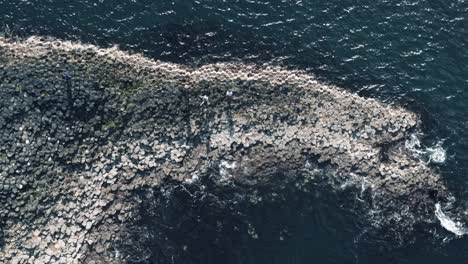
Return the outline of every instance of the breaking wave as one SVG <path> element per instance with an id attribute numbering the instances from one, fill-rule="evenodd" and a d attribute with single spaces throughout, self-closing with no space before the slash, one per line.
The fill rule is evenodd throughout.
<path id="1" fill-rule="evenodd" d="M 468 234 L 468 228 L 467 228 L 459 221 L 450 218 L 442 209 L 441 205 L 438 202 L 435 206 L 435 214 L 440 223 L 442 227 L 451 232 L 457 236 L 462 236 Z"/>
<path id="2" fill-rule="evenodd" d="M 422 144 L 420 138 L 423 134 L 418 134 L 414 133 L 416 134 L 411 134 L 409 138 L 405 142 L 405 147 L 412 152 L 414 156 L 422 160 L 427 163 L 441 164 L 445 162 L 447 157 L 446 153 L 446 149 L 443 148 L 443 140 L 438 141 L 435 145 L 431 146 L 426 146 Z"/>

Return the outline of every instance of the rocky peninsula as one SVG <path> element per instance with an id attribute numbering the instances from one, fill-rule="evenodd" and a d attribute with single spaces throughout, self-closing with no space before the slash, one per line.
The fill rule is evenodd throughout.
<path id="1" fill-rule="evenodd" d="M 372 193 L 366 203 L 378 211 L 388 223 L 410 225 L 419 221 L 435 221 L 435 204 L 446 199 L 448 192 L 440 176 L 424 163 L 414 158 L 404 145 L 404 140 L 419 129 L 420 122 L 416 114 L 399 107 L 386 105 L 373 99 L 363 98 L 336 87 L 319 83 L 313 76 L 302 71 L 264 65 L 219 63 L 193 67 L 152 60 L 140 55 L 131 55 L 116 48 L 108 49 L 77 43 L 34 37 L 19 41 L 0 38 L 0 222 L 3 231 L 0 252 L 0 263 L 125 263 L 127 257 L 117 248 L 122 239 L 128 239 L 128 230 L 140 219 L 137 194 L 159 187 L 169 182 L 195 186 L 204 177 L 213 178 L 219 188 L 230 185 L 253 189 L 279 177 L 286 180 L 302 175 L 296 186 L 321 177 L 337 188 L 350 183 Z"/>

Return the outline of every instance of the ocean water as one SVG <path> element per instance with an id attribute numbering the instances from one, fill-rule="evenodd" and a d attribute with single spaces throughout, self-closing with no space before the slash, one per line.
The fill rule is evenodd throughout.
<path id="1" fill-rule="evenodd" d="M 179 0 L 175 1 L 127 0 L 78 0 L 74 1 L 44 0 L 0 0 L 0 27 L 18 36 L 41 35 L 96 44 L 104 47 L 116 45 L 125 50 L 144 53 L 150 57 L 161 60 L 194 65 L 218 61 L 237 61 L 274 64 L 306 70 L 324 82 L 338 85 L 363 96 L 374 97 L 390 104 L 402 105 L 419 113 L 424 121 L 417 152 L 440 171 L 460 205 L 468 204 L 468 0 L 351 1 L 347 0 L 310 1 L 292 0 L 209 0 L 201 1 Z M 298 210 L 291 210 L 288 206 L 267 203 L 259 208 L 235 208 L 262 227 L 260 239 L 223 240 L 216 254 L 207 252 L 211 249 L 210 235 L 200 232 L 198 253 L 191 259 L 197 263 L 431 263 L 468 263 L 468 240 L 465 236 L 458 237 L 450 232 L 431 227 L 430 236 L 414 234 L 414 242 L 398 247 L 392 239 L 356 236 L 361 227 L 342 211 L 344 198 L 318 192 L 306 197 L 286 192 L 289 201 L 297 206 Z M 232 210 L 222 215 L 209 217 L 235 223 L 238 214 Z M 274 233 L 285 224 L 291 227 L 279 242 L 267 234 Z M 321 196 L 313 210 L 301 206 L 299 201 L 316 199 Z"/>

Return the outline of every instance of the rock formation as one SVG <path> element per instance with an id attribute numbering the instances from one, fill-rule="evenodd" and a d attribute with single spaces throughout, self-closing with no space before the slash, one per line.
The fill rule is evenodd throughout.
<path id="1" fill-rule="evenodd" d="M 308 180 L 326 176 L 331 185 L 354 183 L 371 192 L 369 206 L 377 209 L 389 221 L 409 223 L 432 220 L 436 202 L 447 197 L 447 191 L 439 176 L 425 164 L 412 157 L 402 142 L 419 127 L 418 115 L 404 109 L 385 105 L 375 100 L 362 98 L 336 87 L 322 84 L 305 72 L 270 66 L 221 63 L 192 67 L 151 60 L 139 55 L 131 55 L 117 49 L 103 49 L 88 45 L 34 37 L 20 41 L 0 40 L 0 215 L 3 232 L 3 243 L 0 253 L 0 263 L 116 263 L 125 259 L 116 249 L 116 244 L 138 217 L 138 200 L 132 198 L 140 191 L 157 187 L 169 180 L 187 184 L 196 184 L 200 178 L 210 174 L 221 185 L 258 186 L 279 175 L 303 175 Z"/>

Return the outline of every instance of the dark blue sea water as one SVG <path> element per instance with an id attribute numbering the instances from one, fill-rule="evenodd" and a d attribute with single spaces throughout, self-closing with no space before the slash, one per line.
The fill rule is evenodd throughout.
<path id="1" fill-rule="evenodd" d="M 108 46 L 116 44 L 126 50 L 144 53 L 156 59 L 188 64 L 200 64 L 218 61 L 238 61 L 275 64 L 307 70 L 325 82 L 338 85 L 364 96 L 375 97 L 388 103 L 402 105 L 420 113 L 424 121 L 423 143 L 427 148 L 440 144 L 447 154 L 447 159 L 437 166 L 460 203 L 468 201 L 468 69 L 468 0 L 397 0 L 393 1 L 375 0 L 352 1 L 348 0 L 307 1 L 295 0 L 205 0 L 201 1 L 181 0 L 172 1 L 132 0 L 0 0 L 0 27 L 8 26 L 18 36 L 45 35 Z M 468 263 L 468 238 L 456 238 L 446 233 L 447 240 L 415 237 L 415 242 L 401 247 L 393 247 L 394 241 L 360 241 L 356 244 L 354 232 L 358 227 L 346 224 L 346 216 L 341 213 L 337 197 L 322 199 L 313 212 L 287 209 L 268 207 L 245 209 L 243 213 L 249 214 L 263 226 L 265 235 L 283 221 L 295 227 L 281 243 L 263 239 L 224 246 L 225 252 L 217 254 L 212 263 L 440 263 Z M 296 197 L 292 199 L 313 199 L 313 197 Z M 201 248 L 200 252 L 208 251 L 211 247 Z M 284 220 L 284 214 L 289 214 L 290 218 Z"/>

